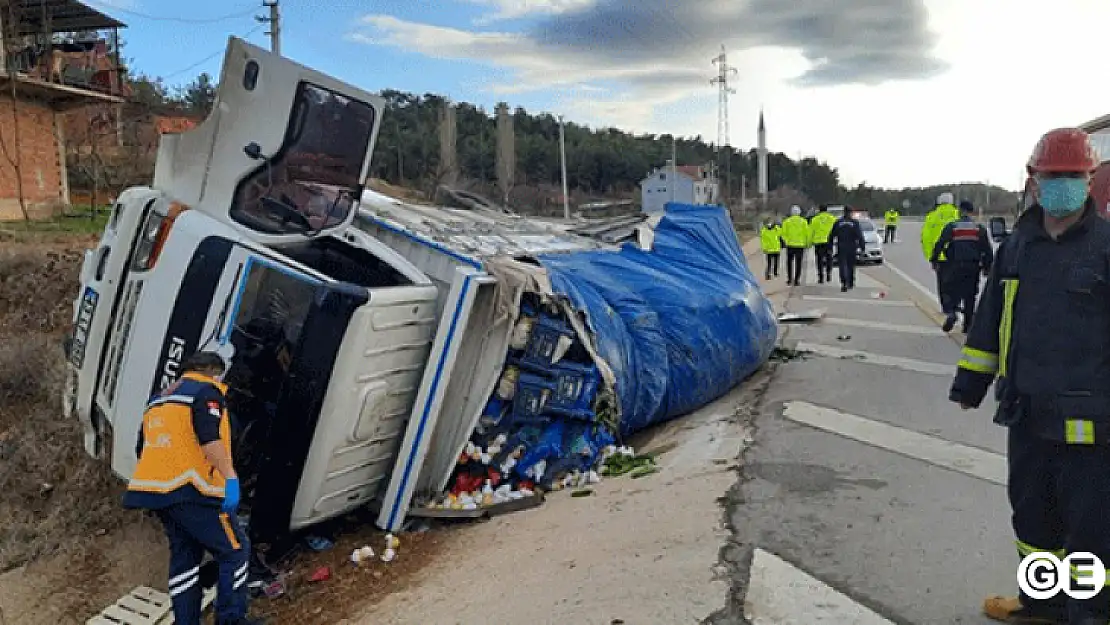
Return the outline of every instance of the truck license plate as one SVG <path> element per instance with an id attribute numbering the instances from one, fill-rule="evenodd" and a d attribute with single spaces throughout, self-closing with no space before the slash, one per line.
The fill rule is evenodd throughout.
<path id="1" fill-rule="evenodd" d="M 87 287 L 82 297 L 77 319 L 74 330 L 70 358 L 73 365 L 78 368 L 82 366 L 92 321 L 98 302 L 98 294 L 93 288 Z"/>

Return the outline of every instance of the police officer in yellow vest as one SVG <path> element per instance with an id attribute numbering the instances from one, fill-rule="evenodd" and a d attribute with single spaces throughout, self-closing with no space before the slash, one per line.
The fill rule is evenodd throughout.
<path id="1" fill-rule="evenodd" d="M 800 281 L 802 261 L 805 249 L 811 245 L 809 223 L 801 214 L 801 208 L 794 205 L 791 209 L 791 215 L 782 223 L 783 237 L 787 250 L 787 263 L 788 285 L 799 285 Z"/>
<path id="2" fill-rule="evenodd" d="M 782 244 L 782 231 L 781 226 L 774 222 L 769 217 L 762 225 L 760 231 L 760 236 L 761 248 L 766 260 L 765 279 L 770 280 L 772 276 L 778 277 L 779 273 L 779 259 L 781 254 Z"/>
<path id="3" fill-rule="evenodd" d="M 885 224 L 884 243 L 890 244 L 894 242 L 896 232 L 900 219 L 900 214 L 898 210 L 893 208 L 886 211 L 885 216 Z"/>
<path id="4" fill-rule="evenodd" d="M 226 369 L 223 357 L 212 352 L 197 352 L 182 364 L 183 377 L 150 401 L 144 415 L 137 448 L 139 459 L 124 498 L 125 507 L 153 510 L 163 523 L 170 544 L 169 591 L 177 625 L 200 625 L 202 590 L 200 579 L 200 566 L 205 551 L 210 552 L 218 562 L 219 570 L 216 624 L 221 625 L 255 625 L 260 622 L 246 619 L 250 547 L 236 515 L 240 497 L 238 477 L 233 464 L 229 420 L 225 400 L 226 386 L 220 379 Z"/>
<path id="5" fill-rule="evenodd" d="M 833 215 L 829 214 L 827 205 L 821 205 L 817 214 L 812 219 L 810 223 L 810 238 L 815 250 L 815 254 L 819 285 L 831 280 L 832 258 L 832 251 L 830 243 L 830 237 L 834 226 L 837 220 Z"/>

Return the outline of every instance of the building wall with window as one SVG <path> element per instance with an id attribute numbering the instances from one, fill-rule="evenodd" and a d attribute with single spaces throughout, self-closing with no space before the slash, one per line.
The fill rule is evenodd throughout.
<path id="1" fill-rule="evenodd" d="M 0 221 L 22 219 L 14 160 L 19 159 L 24 199 L 31 216 L 36 218 L 47 217 L 54 213 L 68 200 L 64 155 L 61 150 L 61 129 L 59 117 L 49 105 L 24 97 L 16 99 L 14 120 L 12 115 L 13 105 L 10 94 L 0 94 L 0 187 Z"/>
<path id="2" fill-rule="evenodd" d="M 679 167 L 675 172 L 668 166 L 656 170 L 641 182 L 641 202 L 642 210 L 647 213 L 664 212 L 666 202 L 690 204 L 711 204 L 717 201 L 717 182 L 706 177 L 702 169 L 697 167 Z M 674 195 L 672 200 L 671 193 L 671 184 L 674 184 Z"/>
<path id="3" fill-rule="evenodd" d="M 664 212 L 666 202 L 672 202 L 690 204 L 695 203 L 695 181 L 685 173 L 680 170 L 673 173 L 669 167 L 656 170 L 641 182 L 641 204 L 643 212 L 650 213 Z M 672 199 L 671 190 L 672 184 L 674 188 L 674 194 Z"/>

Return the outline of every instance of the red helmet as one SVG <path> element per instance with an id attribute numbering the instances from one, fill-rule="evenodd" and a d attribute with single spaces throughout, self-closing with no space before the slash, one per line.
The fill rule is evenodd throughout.
<path id="1" fill-rule="evenodd" d="M 1040 138 L 1026 166 L 1030 174 L 1043 173 L 1091 173 L 1099 166 L 1099 156 L 1091 142 L 1088 133 L 1078 128 L 1058 128 L 1050 131 Z"/>

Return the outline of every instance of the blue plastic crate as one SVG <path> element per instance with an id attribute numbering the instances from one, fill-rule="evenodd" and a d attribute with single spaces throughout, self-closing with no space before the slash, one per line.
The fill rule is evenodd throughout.
<path id="1" fill-rule="evenodd" d="M 553 365 L 554 389 L 546 406 L 547 411 L 582 418 L 593 414 L 592 407 L 600 382 L 600 374 L 595 366 L 563 361 Z"/>
<path id="2" fill-rule="evenodd" d="M 513 401 L 513 408 L 514 422 L 543 418 L 546 406 L 554 394 L 556 387 L 553 382 L 541 376 L 528 373 L 521 373 L 517 383 L 517 387 Z"/>
<path id="3" fill-rule="evenodd" d="M 533 326 L 529 342 L 521 359 L 521 365 L 534 370 L 546 371 L 553 366 L 552 360 L 561 337 L 575 338 L 576 334 L 569 324 L 561 319 L 544 316 L 540 316 Z"/>

